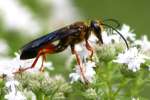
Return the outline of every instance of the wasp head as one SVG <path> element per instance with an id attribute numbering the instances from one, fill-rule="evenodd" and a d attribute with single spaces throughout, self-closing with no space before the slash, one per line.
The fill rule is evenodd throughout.
<path id="1" fill-rule="evenodd" d="M 91 30 L 91 32 L 92 30 L 98 39 L 99 39 L 100 43 L 104 44 L 103 43 L 102 34 L 101 33 L 103 30 L 103 26 L 105 26 L 111 29 L 117 33 L 119 36 L 120 34 L 120 36 L 124 41 L 126 45 L 126 46 L 129 50 L 129 46 L 126 39 L 116 28 L 120 26 L 119 22 L 117 20 L 111 19 L 107 19 L 103 21 L 103 22 L 99 20 L 92 20 L 90 24 Z M 113 22 L 118 26 L 114 27 L 108 24 L 102 23 L 105 21 L 109 21 Z"/>
<path id="2" fill-rule="evenodd" d="M 103 44 L 103 41 L 101 33 L 103 30 L 103 28 L 100 21 L 92 20 L 90 24 L 91 30 L 92 32 L 93 30 L 93 32 L 97 38 L 98 38 L 100 43 Z"/>

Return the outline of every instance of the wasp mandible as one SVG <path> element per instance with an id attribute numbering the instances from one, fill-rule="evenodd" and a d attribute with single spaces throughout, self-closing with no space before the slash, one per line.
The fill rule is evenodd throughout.
<path id="1" fill-rule="evenodd" d="M 28 67 L 23 69 L 19 69 L 19 73 L 20 71 L 24 71 L 26 70 L 34 67 L 38 60 L 40 56 L 44 59 L 42 59 L 42 64 L 40 69 L 38 70 L 42 71 L 43 69 L 43 63 L 46 59 L 46 54 L 52 54 L 64 51 L 67 47 L 70 47 L 73 55 L 74 54 L 75 54 L 77 61 L 78 65 L 81 66 L 81 62 L 80 61 L 79 56 L 76 51 L 75 49 L 75 45 L 83 41 L 85 41 L 86 45 L 85 45 L 88 51 L 89 50 L 91 53 L 90 57 L 91 56 L 93 55 L 93 50 L 88 41 L 89 36 L 93 33 L 98 39 L 100 44 L 103 44 L 102 34 L 101 34 L 103 30 L 103 26 L 106 26 L 116 31 L 122 38 L 125 42 L 128 49 L 128 44 L 126 40 L 122 35 L 122 34 L 118 32 L 115 28 L 107 24 L 106 24 L 99 20 L 92 20 L 88 23 L 82 22 L 83 21 L 76 22 L 72 24 L 57 30 L 41 37 L 34 40 L 25 45 L 21 50 L 21 52 L 20 59 L 23 60 L 27 59 L 36 58 L 31 66 L 32 67 Z M 57 44 L 53 43 L 55 42 L 58 41 L 58 43 Z"/>

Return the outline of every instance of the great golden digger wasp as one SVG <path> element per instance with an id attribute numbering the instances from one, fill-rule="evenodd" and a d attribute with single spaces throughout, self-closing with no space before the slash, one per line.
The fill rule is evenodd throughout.
<path id="1" fill-rule="evenodd" d="M 20 59 L 23 60 L 27 59 L 36 58 L 31 66 L 23 69 L 19 69 L 19 71 L 18 72 L 27 70 L 28 69 L 33 68 L 37 62 L 40 56 L 43 58 L 42 64 L 40 70 L 41 72 L 43 69 L 43 63 L 46 59 L 46 54 L 52 54 L 64 51 L 67 47 L 70 47 L 73 55 L 74 54 L 75 54 L 77 61 L 78 65 L 81 66 L 81 63 L 80 58 L 75 49 L 75 45 L 83 41 L 85 41 L 86 46 L 87 50 L 91 52 L 91 56 L 90 54 L 91 58 L 93 54 L 93 50 L 88 41 L 88 39 L 92 32 L 98 39 L 99 40 L 99 44 L 103 44 L 102 34 L 101 34 L 103 30 L 103 26 L 108 27 L 117 32 L 125 42 L 125 43 L 128 49 L 128 44 L 126 40 L 122 35 L 122 34 L 117 31 L 115 27 L 113 27 L 110 25 L 103 23 L 105 21 L 96 20 L 92 20 L 88 23 L 82 22 L 83 21 L 76 22 L 72 24 L 57 30 L 41 37 L 30 42 L 23 47 L 21 51 Z M 107 21 L 111 21 L 116 22 L 116 21 L 112 19 L 108 19 Z M 58 43 L 57 44 L 54 42 L 58 41 Z M 81 70 L 82 73 L 82 68 L 80 68 Z"/>

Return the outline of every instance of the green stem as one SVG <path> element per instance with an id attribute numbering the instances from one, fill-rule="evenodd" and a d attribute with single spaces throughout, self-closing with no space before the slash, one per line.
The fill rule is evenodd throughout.
<path id="1" fill-rule="evenodd" d="M 113 100 L 113 96 L 112 93 L 113 95 L 112 90 L 111 83 L 108 81 L 107 80 L 108 90 L 108 94 L 109 100 Z"/>
<path id="2" fill-rule="evenodd" d="M 53 98 L 56 92 L 57 92 L 59 88 L 60 87 L 56 88 L 56 90 L 51 94 L 50 99 L 51 100 L 53 100 Z"/>
<path id="3" fill-rule="evenodd" d="M 43 100 L 43 94 L 38 92 L 39 93 L 35 93 L 36 95 L 36 99 L 39 100 Z"/>
<path id="4" fill-rule="evenodd" d="M 114 100 L 113 95 L 112 87 L 111 78 L 109 71 L 108 71 L 106 75 L 107 75 L 106 83 L 108 88 L 108 96 L 109 100 Z"/>
<path id="5" fill-rule="evenodd" d="M 49 100 L 48 96 L 44 95 L 44 100 Z"/>
<path id="6" fill-rule="evenodd" d="M 144 72 L 140 72 L 139 76 L 134 80 L 133 87 L 131 90 L 131 96 L 136 96 L 134 97 L 138 96 L 139 92 L 141 91 L 140 87 L 144 84 L 144 79 L 143 78 Z"/>
<path id="7" fill-rule="evenodd" d="M 118 88 L 114 94 L 113 96 L 116 97 L 121 90 L 128 82 L 126 78 L 123 78 L 121 83 L 120 84 Z"/>

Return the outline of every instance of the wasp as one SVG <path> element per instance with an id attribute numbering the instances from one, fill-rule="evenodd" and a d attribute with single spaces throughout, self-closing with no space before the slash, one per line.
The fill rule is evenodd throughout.
<path id="1" fill-rule="evenodd" d="M 104 29 L 103 25 L 104 26 L 106 26 L 114 30 L 122 37 L 126 44 L 128 49 L 128 45 L 126 40 L 122 35 L 122 34 L 118 32 L 115 28 L 107 24 L 104 24 L 103 21 L 97 20 L 92 20 L 88 23 L 82 21 L 76 22 L 72 24 L 59 29 L 53 32 L 47 34 L 32 41 L 25 45 L 21 50 L 21 52 L 20 59 L 23 60 L 34 58 L 36 58 L 31 66 L 23 69 L 19 69 L 19 71 L 24 71 L 28 69 L 33 68 L 36 64 L 40 56 L 41 58 L 42 56 L 42 64 L 40 69 L 38 70 L 42 71 L 43 69 L 43 63 L 46 59 L 46 54 L 51 54 L 58 53 L 63 51 L 70 46 L 72 54 L 75 54 L 77 61 L 78 65 L 81 66 L 81 62 L 78 54 L 76 50 L 75 49 L 75 45 L 82 42 L 83 41 L 85 41 L 85 45 L 87 49 L 88 50 L 92 53 L 90 55 L 92 58 L 93 52 L 93 50 L 88 41 L 89 36 L 92 34 L 94 34 L 98 39 L 99 44 L 103 44 L 102 34 L 101 34 Z M 55 43 L 57 40 L 57 44 Z"/>

